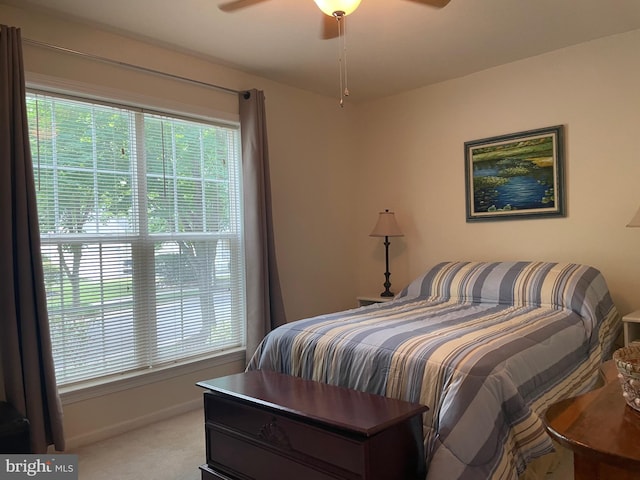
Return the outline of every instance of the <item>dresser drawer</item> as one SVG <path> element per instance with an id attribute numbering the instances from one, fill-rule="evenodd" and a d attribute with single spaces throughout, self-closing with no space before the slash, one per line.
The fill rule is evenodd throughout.
<path id="1" fill-rule="evenodd" d="M 296 453 L 271 448 L 268 444 L 255 442 L 247 437 L 239 436 L 231 431 L 207 425 L 206 430 L 207 437 L 208 465 L 212 470 L 226 474 L 235 479 L 286 480 L 356 480 L 362 477 L 352 473 L 343 471 L 331 465 L 319 462 L 314 462 L 307 457 L 296 457 Z"/>
<path id="2" fill-rule="evenodd" d="M 229 431 L 250 439 L 254 444 L 266 446 L 271 450 L 279 452 L 292 458 L 301 457 L 310 457 L 356 474 L 356 478 L 364 474 L 363 459 L 365 455 L 362 439 L 352 439 L 346 436 L 308 424 L 303 423 L 258 406 L 245 404 L 208 393 L 205 397 L 205 413 L 210 440 L 216 442 L 212 452 L 221 447 L 223 442 L 218 441 L 217 436 L 224 434 L 214 427 L 218 425 Z M 248 463 L 244 458 L 241 463 Z"/>

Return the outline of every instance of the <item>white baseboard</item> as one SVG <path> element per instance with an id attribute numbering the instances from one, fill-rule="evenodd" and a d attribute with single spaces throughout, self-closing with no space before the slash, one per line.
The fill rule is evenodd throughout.
<path id="1" fill-rule="evenodd" d="M 119 435 L 127 432 L 153 423 L 171 418 L 194 410 L 203 408 L 201 398 L 196 399 L 161 410 L 155 411 L 147 415 L 115 424 L 105 428 L 97 430 L 73 437 L 66 437 L 66 451 L 72 454 L 74 449 Z"/>

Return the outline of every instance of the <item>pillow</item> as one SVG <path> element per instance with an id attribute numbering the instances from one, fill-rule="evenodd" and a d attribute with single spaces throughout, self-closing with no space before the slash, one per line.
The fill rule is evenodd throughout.
<path id="1" fill-rule="evenodd" d="M 545 306 L 572 310 L 591 324 L 589 330 L 606 316 L 614 308 L 607 285 L 601 273 L 596 269 L 590 266 L 568 263 L 536 262 L 444 262 L 435 266 L 412 282 L 398 294 L 396 298 L 419 298 L 467 303 L 486 303 Z"/>

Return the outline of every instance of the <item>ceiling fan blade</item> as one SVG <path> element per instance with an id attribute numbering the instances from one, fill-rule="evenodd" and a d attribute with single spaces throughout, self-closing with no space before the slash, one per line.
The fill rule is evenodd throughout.
<path id="1" fill-rule="evenodd" d="M 224 3 L 218 6 L 219 9 L 224 12 L 231 12 L 261 3 L 268 0 L 236 0 Z"/>
<path id="2" fill-rule="evenodd" d="M 450 1 L 451 0 L 408 0 L 410 1 L 437 8 L 442 8 L 446 6 Z"/>
<path id="3" fill-rule="evenodd" d="M 338 28 L 337 21 L 335 17 L 331 17 L 323 13 L 322 14 L 321 35 L 321 39 L 332 39 L 338 37 Z"/>

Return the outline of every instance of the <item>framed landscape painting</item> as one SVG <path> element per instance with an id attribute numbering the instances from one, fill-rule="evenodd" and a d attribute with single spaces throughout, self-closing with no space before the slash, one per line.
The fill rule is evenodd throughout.
<path id="1" fill-rule="evenodd" d="M 558 216 L 565 216 L 563 162 L 564 164 L 563 133 L 563 125 L 465 142 L 465 160 L 467 221 L 507 219 Z"/>

